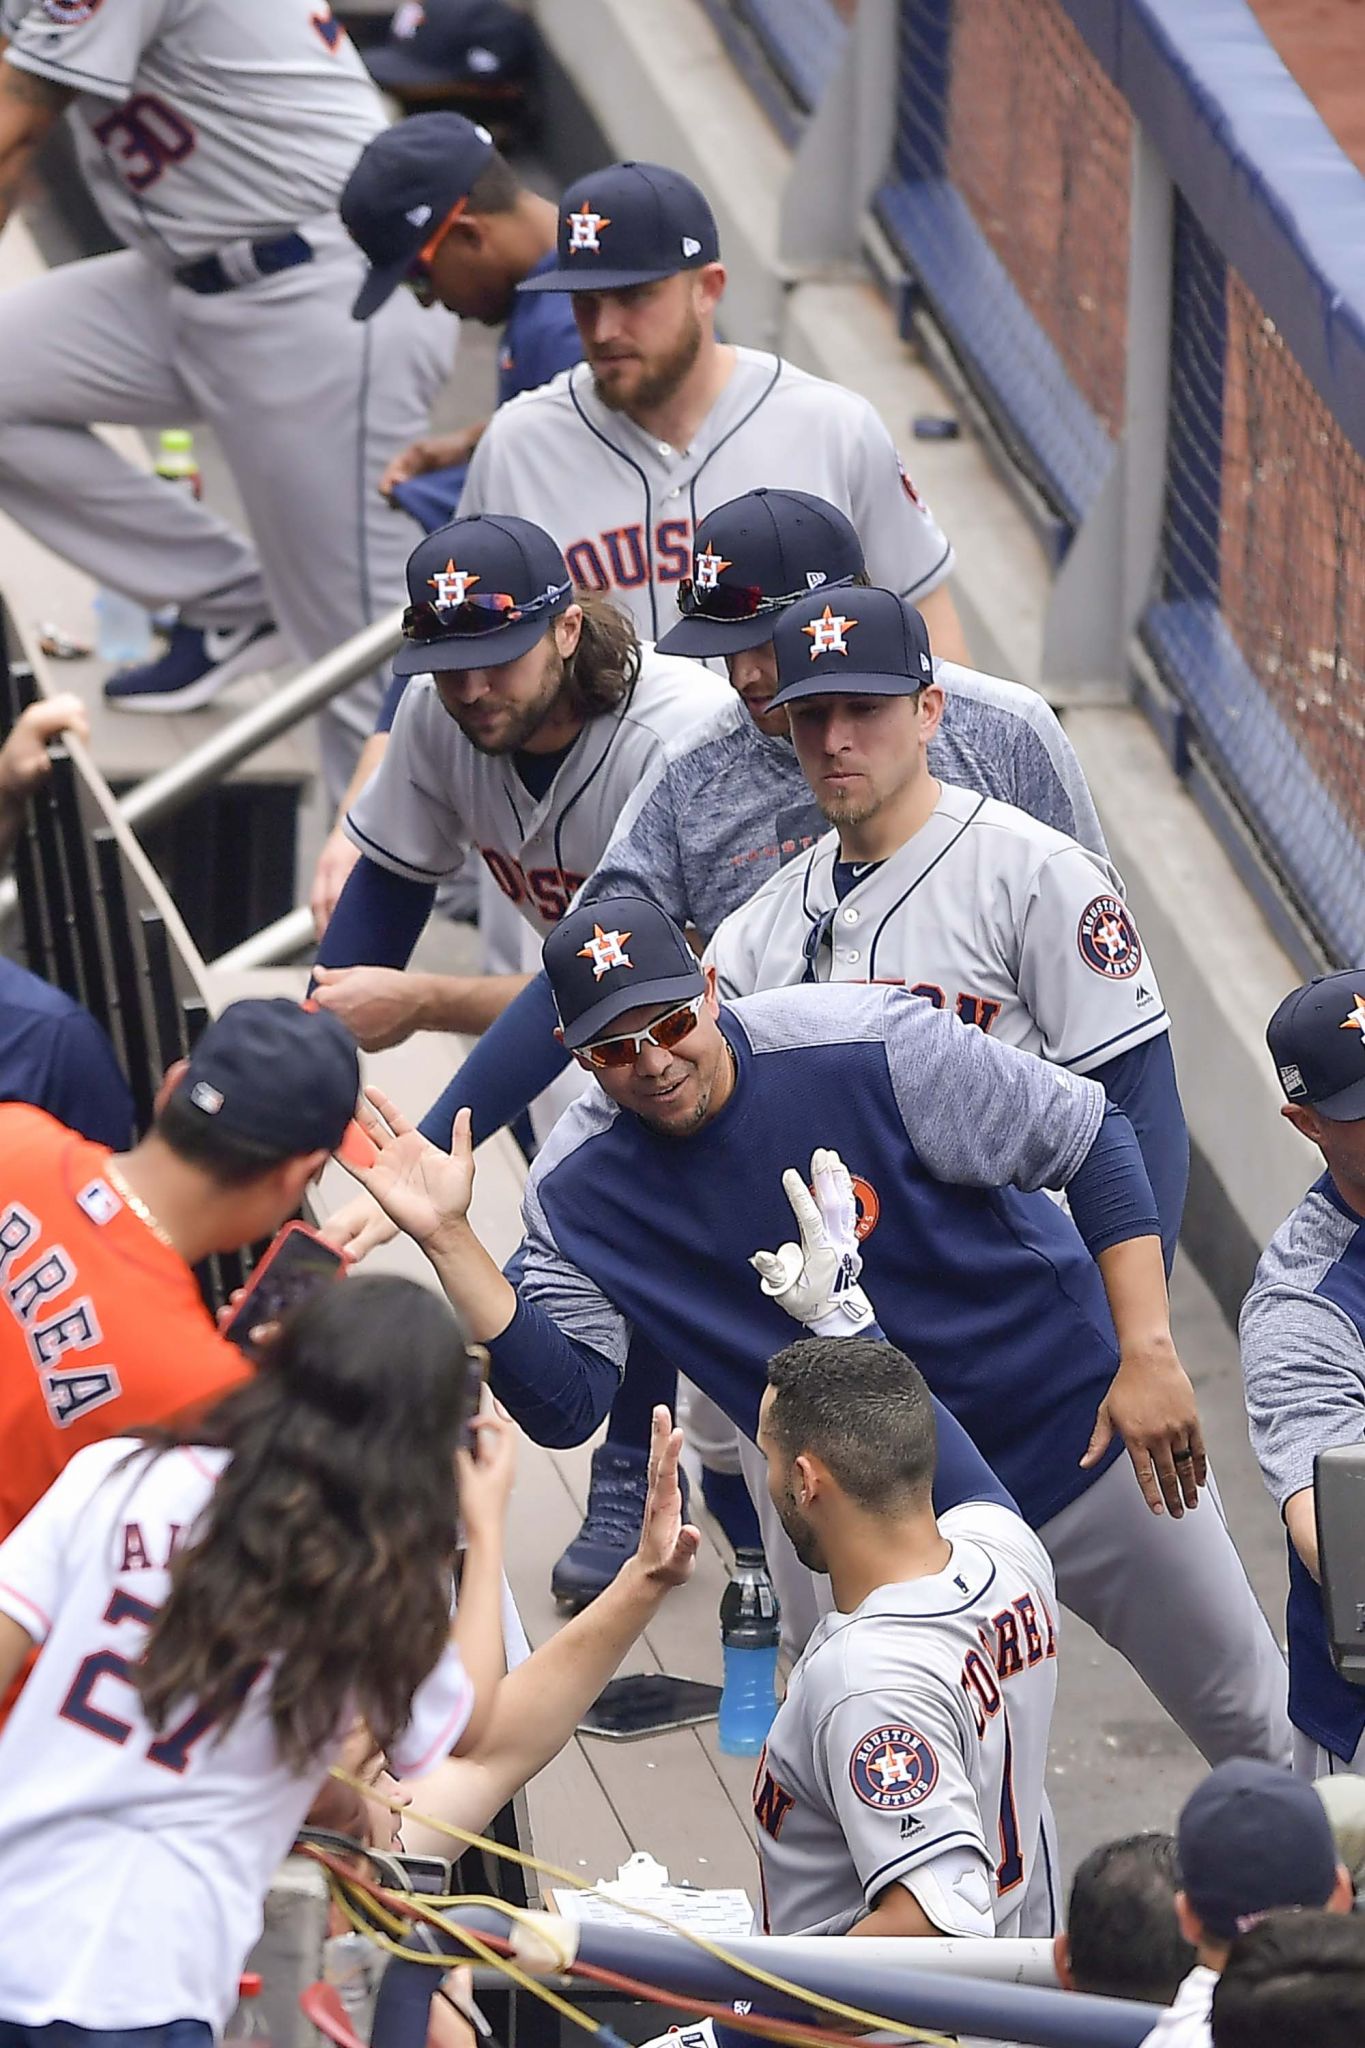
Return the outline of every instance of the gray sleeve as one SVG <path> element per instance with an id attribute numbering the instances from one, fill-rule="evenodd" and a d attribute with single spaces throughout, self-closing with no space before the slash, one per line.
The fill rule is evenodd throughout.
<path id="1" fill-rule="evenodd" d="M 945 581 L 954 564 L 954 551 L 927 504 L 922 501 L 908 478 L 889 433 L 873 407 L 866 406 L 860 431 L 849 438 L 850 517 L 864 543 L 868 570 L 872 580 L 917 602 Z"/>
<path id="2" fill-rule="evenodd" d="M 41 4 L 24 9 L 12 28 L 5 61 L 71 90 L 122 102 L 132 90 L 143 52 L 154 38 L 167 11 L 168 0 L 115 0 L 108 6 L 88 4 L 69 6 Z M 6 24 L 16 11 L 6 8 Z"/>
<path id="3" fill-rule="evenodd" d="M 1359 1331 L 1343 1310 L 1321 1296 L 1275 1285 L 1253 1285 L 1240 1313 L 1239 1334 L 1251 1442 L 1267 1487 L 1279 1507 L 1294 1493 L 1312 1485 L 1315 1453 L 1326 1448 L 1359 1443 L 1365 1435 L 1365 1348 Z"/>
<path id="4" fill-rule="evenodd" d="M 1055 712 L 1039 692 L 947 662 L 936 662 L 936 674 L 954 706 L 954 731 L 960 718 L 963 739 L 972 750 L 989 761 L 993 774 L 989 794 L 1011 803 L 1106 859 L 1109 850 L 1081 763 Z"/>
<path id="5" fill-rule="evenodd" d="M 1013 1186 L 1026 1191 L 1064 1187 L 1086 1158 L 1105 1112 L 1106 1096 L 1101 1086 L 1000 1042 L 904 990 L 890 989 L 885 994 L 885 1044 L 890 1078 L 907 1135 L 925 1166 L 942 1181 L 984 1187 Z"/>
<path id="6" fill-rule="evenodd" d="M 906 1880 L 915 1867 L 932 1861 L 953 1846 L 978 1851 L 986 1860 L 986 1846 L 978 1799 L 963 1758 L 961 1730 L 940 1686 L 916 1680 L 908 1671 L 900 1682 L 844 1696 L 832 1708 L 816 1730 L 812 1756 L 818 1778 L 836 1817 L 870 1912 L 889 1885 Z M 917 1779 L 924 1796 L 908 1809 L 875 1803 L 880 1771 L 886 1771 L 885 1752 L 894 1747 L 906 1779 Z M 919 1827 L 902 1832 L 902 1810 L 912 1811 Z"/>
<path id="7" fill-rule="evenodd" d="M 522 1206 L 524 1240 L 516 1255 L 512 1275 L 519 1295 L 542 1310 L 565 1336 L 594 1348 L 623 1372 L 632 1326 L 598 1286 L 560 1251 L 538 1191 L 545 1174 L 536 1162 L 524 1190 Z"/>
<path id="8" fill-rule="evenodd" d="M 343 830 L 364 855 L 398 875 L 422 883 L 444 880 L 458 871 L 471 840 L 449 794 L 433 786 L 435 755 L 431 737 L 434 700 L 429 692 L 411 683 L 403 692 L 384 757 L 343 820 Z"/>
<path id="9" fill-rule="evenodd" d="M 678 821 L 676 770 L 665 756 L 654 774 L 637 787 L 621 813 L 596 868 L 582 886 L 577 901 L 590 902 L 618 894 L 642 895 L 655 903 L 682 926 L 692 921 L 684 873 Z"/>

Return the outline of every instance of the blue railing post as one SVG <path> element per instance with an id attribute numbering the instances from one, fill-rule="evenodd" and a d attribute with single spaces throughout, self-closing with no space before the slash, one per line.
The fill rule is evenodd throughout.
<path id="1" fill-rule="evenodd" d="M 1218 605 L 1221 584 L 1221 536 L 1224 398 L 1227 342 L 1226 262 L 1181 195 L 1176 194 L 1170 371 L 1170 404 L 1163 591 L 1165 599 Z"/>
<path id="2" fill-rule="evenodd" d="M 953 0 L 901 0 L 898 72 L 900 113 L 896 150 L 897 173 L 908 181 L 942 176 L 946 157 L 951 71 Z"/>

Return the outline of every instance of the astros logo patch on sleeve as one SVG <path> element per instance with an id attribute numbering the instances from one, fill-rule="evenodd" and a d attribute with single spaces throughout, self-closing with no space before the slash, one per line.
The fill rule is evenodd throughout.
<path id="1" fill-rule="evenodd" d="M 890 1725 L 877 1728 L 860 1741 L 850 1758 L 850 1778 L 857 1797 L 875 1810 L 888 1813 L 900 1813 L 919 1805 L 932 1791 L 940 1771 L 936 1755 L 928 1740 L 909 1726 Z"/>
<path id="2" fill-rule="evenodd" d="M 1117 896 L 1105 894 L 1094 898 L 1083 912 L 1079 922 L 1077 940 L 1082 959 L 1093 971 L 1110 980 L 1127 980 L 1136 974 L 1142 962 L 1142 946 L 1135 926 L 1125 904 Z"/>

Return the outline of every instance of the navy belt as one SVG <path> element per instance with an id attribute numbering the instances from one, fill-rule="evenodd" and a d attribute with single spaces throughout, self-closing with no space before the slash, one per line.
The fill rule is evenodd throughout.
<path id="1" fill-rule="evenodd" d="M 208 256 L 176 269 L 173 274 L 177 283 L 200 295 L 219 294 L 312 261 L 314 252 L 309 242 L 296 230 L 276 238 L 233 245 L 222 253 Z"/>

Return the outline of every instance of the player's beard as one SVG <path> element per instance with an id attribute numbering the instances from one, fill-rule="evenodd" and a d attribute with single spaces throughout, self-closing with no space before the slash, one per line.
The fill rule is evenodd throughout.
<path id="1" fill-rule="evenodd" d="M 827 795 L 817 800 L 817 805 L 826 821 L 835 827 L 856 826 L 866 822 L 880 810 L 884 800 L 881 796 L 871 797 L 835 796 Z"/>
<path id="2" fill-rule="evenodd" d="M 486 707 L 482 704 L 469 707 L 467 717 L 463 707 L 451 709 L 451 713 L 465 738 L 476 751 L 489 756 L 501 756 L 521 750 L 545 722 L 565 686 L 566 663 L 551 639 L 547 647 L 546 664 L 540 687 L 533 701 L 507 714 L 507 722 L 498 727 L 496 738 L 481 737 L 475 720 Z"/>
<path id="3" fill-rule="evenodd" d="M 817 1538 L 807 1519 L 799 1508 L 789 1483 L 784 1483 L 782 1498 L 774 1502 L 780 1522 L 801 1564 L 814 1573 L 827 1574 L 828 1566 Z"/>
<path id="4" fill-rule="evenodd" d="M 694 309 L 688 307 L 684 326 L 672 348 L 641 371 L 638 382 L 630 389 L 614 389 L 594 374 L 595 392 L 600 402 L 609 410 L 619 410 L 628 414 L 647 413 L 671 399 L 697 361 L 704 337 L 702 323 Z"/>

